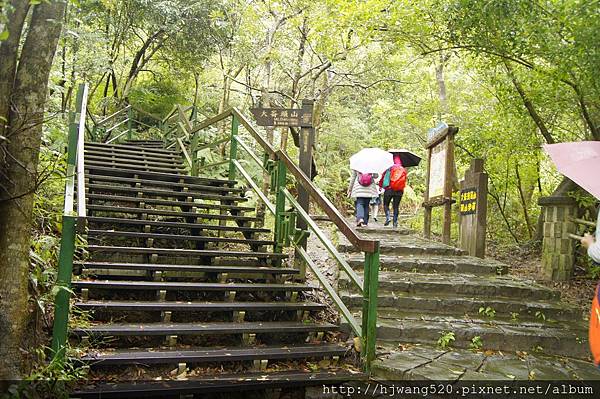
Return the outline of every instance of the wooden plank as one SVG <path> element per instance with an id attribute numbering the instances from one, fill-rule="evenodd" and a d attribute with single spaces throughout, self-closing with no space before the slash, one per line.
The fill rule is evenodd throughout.
<path id="1" fill-rule="evenodd" d="M 90 280 L 86 281 L 82 280 L 72 281 L 73 288 L 105 289 L 144 290 L 167 290 L 200 291 L 300 291 L 312 291 L 315 287 L 293 284 L 242 283 L 214 283 L 192 282 L 171 282 L 139 281 L 105 280 Z"/>
<path id="2" fill-rule="evenodd" d="M 85 328 L 76 328 L 70 331 L 72 334 L 80 336 L 89 335 L 135 336 L 170 335 L 196 335 L 219 334 L 266 333 L 279 333 L 283 334 L 304 333 L 322 331 L 333 331 L 339 327 L 329 323 L 316 323 L 312 322 L 308 323 L 284 321 L 285 322 L 270 321 L 265 322 L 208 322 L 186 323 L 116 323 L 95 325 Z"/>
<path id="3" fill-rule="evenodd" d="M 193 256 L 220 257 L 246 257 L 286 259 L 289 255 L 266 252 L 253 252 L 217 250 L 182 249 L 161 248 L 149 247 L 111 246 L 88 245 L 88 251 L 93 252 L 109 252 L 132 253 L 139 253 L 178 256 L 178 255 Z"/>
<path id="4" fill-rule="evenodd" d="M 97 353 L 91 356 L 84 356 L 79 359 L 84 362 L 90 362 L 94 365 L 135 364 L 152 364 L 185 362 L 189 363 L 210 362 L 228 362 L 248 360 L 279 359 L 293 359 L 311 357 L 343 356 L 347 349 L 337 344 L 328 344 L 308 345 L 287 345 L 279 347 L 230 348 L 201 350 L 165 350 L 157 351 L 153 350 L 119 351 L 104 353 Z"/>
<path id="5" fill-rule="evenodd" d="M 248 227 L 238 226 L 226 226 L 198 223 L 189 223 L 149 220 L 136 219 L 92 216 L 88 216 L 86 220 L 90 223 L 106 223 L 130 225 L 144 225 L 179 228 L 187 228 L 203 230 L 212 230 L 231 231 L 244 232 L 267 233 L 271 230 L 261 228 Z M 124 214 L 132 211 L 123 211 Z M 96 210 L 96 208 L 89 208 L 91 209 Z M 189 216 L 184 214 L 182 216 Z"/>
<path id="6" fill-rule="evenodd" d="M 92 262 L 84 261 L 74 263 L 85 269 L 104 269 L 127 270 L 173 271 L 180 272 L 215 273 L 220 273 L 224 272 L 231 273 L 256 274 L 296 274 L 300 271 L 296 269 L 278 267 L 256 266 L 215 265 L 190 265 L 168 264 L 144 263 L 98 262 Z"/>
<path id="7" fill-rule="evenodd" d="M 320 310 L 326 307 L 324 304 L 309 302 L 286 302 L 282 301 L 272 302 L 199 302 L 153 301 L 146 301 L 142 302 L 134 301 L 115 301 L 111 300 L 99 301 L 89 300 L 91 301 L 76 302 L 75 307 L 83 309 L 100 309 L 123 310 L 163 311 L 167 310 L 178 311 L 192 311 L 225 312 L 239 310 L 270 311 L 309 310 Z"/>

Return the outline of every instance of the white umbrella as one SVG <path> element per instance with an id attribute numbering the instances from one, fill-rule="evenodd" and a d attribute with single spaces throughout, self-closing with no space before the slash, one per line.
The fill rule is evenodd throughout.
<path id="1" fill-rule="evenodd" d="M 350 168 L 362 173 L 376 173 L 380 174 L 389 168 L 394 165 L 393 156 L 391 153 L 378 148 L 365 148 L 350 157 Z"/>

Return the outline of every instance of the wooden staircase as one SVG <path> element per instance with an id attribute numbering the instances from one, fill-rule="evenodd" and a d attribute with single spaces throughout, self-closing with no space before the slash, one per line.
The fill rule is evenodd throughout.
<path id="1" fill-rule="evenodd" d="M 165 397 L 164 385 L 149 382 L 145 385 L 127 383 L 137 375 L 146 381 L 184 379 L 189 393 L 208 392 L 218 386 L 219 392 L 249 387 L 290 386 L 299 386 L 354 379 L 360 374 L 348 372 L 341 368 L 339 358 L 346 355 L 348 348 L 337 341 L 338 325 L 314 320 L 313 315 L 324 309 L 325 305 L 304 300 L 304 294 L 315 289 L 299 278 L 299 270 L 287 266 L 288 255 L 273 252 L 274 243 L 269 229 L 254 227 L 255 217 L 247 214 L 255 209 L 245 205 L 244 191 L 235 181 L 188 176 L 180 153 L 162 148 L 161 142 L 137 140 L 120 144 L 84 143 L 87 218 L 87 243 L 80 248 L 81 256 L 74 263 L 75 316 L 70 323 L 71 346 L 76 346 L 81 354 L 78 360 L 90 366 L 90 380 L 99 382 L 80 387 L 73 395 L 79 397 L 132 395 Z"/>

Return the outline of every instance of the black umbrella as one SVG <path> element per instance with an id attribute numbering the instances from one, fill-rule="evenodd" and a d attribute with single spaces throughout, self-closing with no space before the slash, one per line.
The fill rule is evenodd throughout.
<path id="1" fill-rule="evenodd" d="M 390 149 L 387 151 L 395 155 L 395 154 L 399 154 L 403 167 L 409 167 L 416 166 L 421 162 L 421 157 L 406 149 Z"/>

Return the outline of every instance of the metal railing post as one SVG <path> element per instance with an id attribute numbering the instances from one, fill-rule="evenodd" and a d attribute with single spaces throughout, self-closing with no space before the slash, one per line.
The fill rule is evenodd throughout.
<path id="1" fill-rule="evenodd" d="M 58 292 L 56 293 L 55 300 L 54 318 L 52 340 L 51 348 L 53 357 L 60 359 L 64 358 L 64 350 L 67 340 L 67 332 L 70 302 L 70 286 L 72 273 L 75 244 L 75 231 L 77 218 L 73 213 L 73 188 L 75 179 L 77 156 L 78 132 L 78 124 L 75 118 L 75 113 L 71 112 L 70 118 L 67 153 L 67 181 L 65 191 L 65 210 L 62 219 L 62 230 L 59 257 L 57 279 Z M 83 91 L 79 90 L 77 98 L 78 110 L 81 104 Z"/>
<path id="2" fill-rule="evenodd" d="M 199 172 L 198 153 L 198 142 L 199 138 L 197 133 L 193 133 L 193 134 L 190 140 L 190 146 L 191 168 L 191 175 L 194 176 L 198 176 Z"/>
<path id="3" fill-rule="evenodd" d="M 232 115 L 231 130 L 230 150 L 229 157 L 230 155 L 229 166 L 229 180 L 235 180 L 236 176 L 236 170 L 235 165 L 233 161 L 237 159 L 237 150 L 238 146 L 237 137 L 240 123 L 238 117 L 234 114 Z"/>
<path id="4" fill-rule="evenodd" d="M 281 253 L 286 240 L 283 227 L 283 221 L 286 202 L 286 198 L 284 190 L 286 186 L 287 169 L 285 163 L 281 160 L 277 160 L 275 181 L 276 201 L 275 205 L 276 209 L 274 231 L 274 237 L 275 245 L 274 252 Z"/>
<path id="5" fill-rule="evenodd" d="M 376 357 L 377 316 L 378 283 L 379 263 L 380 251 L 378 245 L 374 252 L 365 252 L 364 275 L 363 303 L 362 314 L 363 355 L 365 362 L 365 368 L 367 372 L 370 372 L 371 363 Z"/>
<path id="6" fill-rule="evenodd" d="M 133 131 L 132 133 L 133 125 L 133 110 L 131 105 L 127 111 L 128 125 L 127 124 L 128 132 L 127 134 L 128 140 L 132 140 L 133 136 Z"/>
<path id="7" fill-rule="evenodd" d="M 62 215 L 62 231 L 59 257 L 57 281 L 58 291 L 55 297 L 54 324 L 53 325 L 52 344 L 51 346 L 53 357 L 62 360 L 65 355 L 65 349 L 67 341 L 69 312 L 70 308 L 70 289 L 73 264 L 73 259 L 75 247 L 75 229 L 77 217 L 73 216 Z"/>

